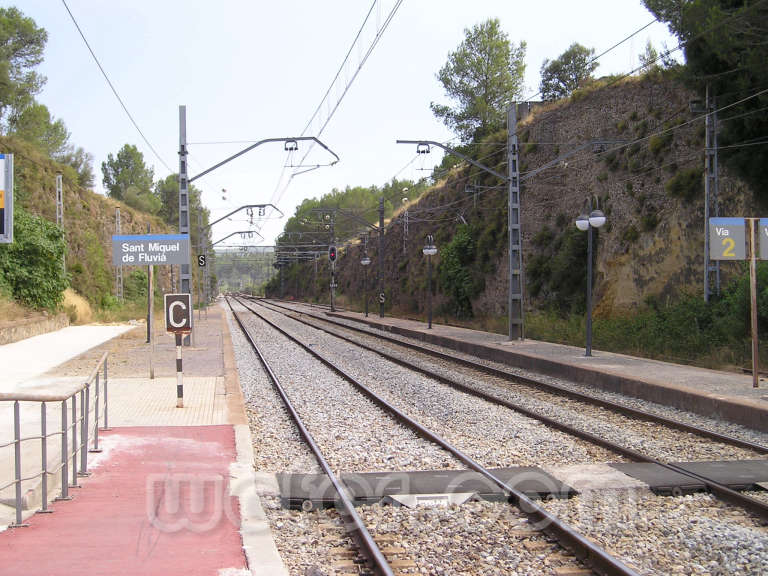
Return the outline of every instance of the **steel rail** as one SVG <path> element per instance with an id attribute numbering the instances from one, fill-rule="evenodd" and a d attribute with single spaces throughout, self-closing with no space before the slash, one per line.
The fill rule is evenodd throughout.
<path id="1" fill-rule="evenodd" d="M 334 363 L 252 308 L 238 300 L 240 304 L 270 326 L 297 344 L 343 378 L 355 386 L 374 402 L 393 415 L 398 420 L 421 436 L 439 445 L 473 470 L 479 473 L 499 487 L 509 495 L 509 500 L 539 525 L 539 529 L 554 536 L 564 547 L 569 549 L 595 571 L 604 576 L 637 576 L 636 572 L 576 531 L 568 525 L 541 507 L 523 493 L 512 487 L 440 436 L 423 426 L 378 395 Z"/>
<path id="2" fill-rule="evenodd" d="M 768 447 L 752 442 L 682 422 L 667 417 L 609 400 L 599 398 L 558 385 L 515 374 L 464 358 L 458 357 L 385 335 L 318 316 L 275 303 L 271 299 L 267 302 L 273 306 L 311 317 L 353 331 L 364 334 L 446 361 L 451 362 L 480 371 L 489 375 L 582 401 L 641 419 L 659 423 L 680 430 L 720 441 L 735 446 L 752 450 L 764 454 L 768 454 Z"/>
<path id="3" fill-rule="evenodd" d="M 342 511 L 351 522 L 346 524 L 347 530 L 368 558 L 377 573 L 386 576 L 394 576 L 394 572 L 357 513 L 345 487 L 333 472 L 318 446 L 295 409 L 279 380 L 235 311 L 228 297 L 227 302 L 237 323 L 256 354 L 300 432 L 305 441 L 309 446 L 318 462 L 328 477 L 337 493 L 342 507 Z"/>
<path id="4" fill-rule="evenodd" d="M 639 462 L 651 463 L 694 479 L 700 482 L 711 492 L 724 501 L 738 506 L 758 516 L 764 521 L 768 521 L 768 504 L 750 496 L 743 494 L 707 477 L 673 464 L 664 462 L 630 448 L 625 447 L 590 433 L 571 426 L 493 395 L 460 383 L 433 371 L 359 342 L 351 338 L 333 332 L 289 315 L 294 320 L 334 336 L 361 348 L 379 355 L 388 360 L 472 395 L 503 406 L 529 417 L 540 421 L 556 429 L 588 441 Z M 277 313 L 284 313 L 272 310 Z"/>

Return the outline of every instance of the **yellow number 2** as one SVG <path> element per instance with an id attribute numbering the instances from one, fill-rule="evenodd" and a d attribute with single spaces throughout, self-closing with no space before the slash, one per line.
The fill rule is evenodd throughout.
<path id="1" fill-rule="evenodd" d="M 733 238 L 726 237 L 728 238 L 723 238 L 722 243 L 725 248 L 722 254 L 723 257 L 736 257 L 734 250 L 735 246 L 735 242 Z"/>

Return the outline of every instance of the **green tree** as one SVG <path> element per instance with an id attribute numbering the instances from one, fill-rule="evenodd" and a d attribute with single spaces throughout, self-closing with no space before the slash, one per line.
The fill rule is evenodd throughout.
<path id="1" fill-rule="evenodd" d="M 62 230 L 54 224 L 40 217 L 29 214 L 17 204 L 14 210 L 14 243 L 0 245 L 0 285 L 9 286 L 15 299 L 28 306 L 40 309 L 55 309 L 63 300 L 63 292 L 69 285 L 62 265 L 65 243 Z"/>
<path id="2" fill-rule="evenodd" d="M 707 84 L 716 99 L 718 109 L 732 104 L 721 117 L 720 129 L 719 144 L 722 148 L 721 157 L 727 166 L 748 183 L 764 204 L 768 202 L 768 189 L 764 186 L 768 178 L 768 147 L 763 143 L 768 132 L 768 93 L 759 94 L 768 84 L 768 41 L 768 3 L 762 0 L 644 0 L 645 6 L 661 20 L 667 22 L 671 30 L 684 45 L 686 63 L 683 79 L 703 97 Z"/>
<path id="3" fill-rule="evenodd" d="M 172 226 L 178 226 L 179 222 L 179 191 L 178 174 L 172 174 L 163 179 L 158 181 L 155 185 L 154 190 L 154 194 L 159 201 L 160 207 L 157 213 L 165 222 Z M 199 210 L 204 210 L 204 226 L 208 224 L 209 211 L 203 207 L 201 197 L 202 191 L 191 184 L 189 186 L 190 209 L 194 217 L 192 221 L 194 229 L 197 219 L 196 215 Z"/>
<path id="4" fill-rule="evenodd" d="M 578 43 L 573 43 L 567 50 L 554 60 L 545 59 L 542 65 L 540 90 L 543 100 L 551 101 L 569 96 L 586 82 L 592 78 L 592 74 L 599 64 L 592 61 L 595 51 L 585 47 Z"/>
<path id="5" fill-rule="evenodd" d="M 472 308 L 472 299 L 475 294 L 471 266 L 474 260 L 475 252 L 475 245 L 467 225 L 460 225 L 451 241 L 442 249 L 440 261 L 438 268 L 438 276 L 442 290 L 450 299 L 451 312 L 458 318 L 472 317 L 473 313 Z"/>
<path id="6" fill-rule="evenodd" d="M 28 106 L 33 102 L 35 96 L 41 89 L 46 79 L 32 69 L 42 62 L 44 48 L 47 41 L 47 32 L 42 28 L 37 27 L 33 19 L 26 17 L 15 7 L 0 8 L 0 117 L 7 127 Z"/>
<path id="7" fill-rule="evenodd" d="M 109 196 L 118 200 L 124 200 L 129 187 L 134 186 L 137 190 L 137 194 L 150 193 L 153 183 L 153 169 L 145 166 L 143 155 L 135 145 L 125 144 L 114 158 L 110 152 L 106 161 L 102 163 L 103 184 L 108 191 Z"/>
<path id="8" fill-rule="evenodd" d="M 33 103 L 25 108 L 13 121 L 11 127 L 11 133 L 35 145 L 38 149 L 52 158 L 59 160 L 69 151 L 68 143 L 70 134 L 62 120 L 53 118 L 45 104 Z"/>
<path id="9" fill-rule="evenodd" d="M 144 210 L 151 211 L 157 209 L 153 213 L 161 217 L 166 223 L 175 228 L 179 226 L 179 187 L 177 174 L 172 174 L 155 184 L 153 205 Z M 208 226 L 210 221 L 210 212 L 202 203 L 202 191 L 193 185 L 189 185 L 189 197 L 191 242 L 194 247 L 200 246 L 198 239 L 198 214 L 202 214 L 202 225 L 205 229 L 204 236 L 211 244 L 211 230 Z"/>
<path id="10" fill-rule="evenodd" d="M 141 190 L 137 186 L 130 185 L 125 192 L 123 200 L 126 204 L 138 210 L 152 214 L 158 214 L 162 207 L 160 199 L 151 191 Z"/>
<path id="11" fill-rule="evenodd" d="M 657 71 L 661 69 L 661 65 L 659 62 L 659 56 L 658 52 L 652 44 L 650 40 L 648 40 L 645 47 L 644 52 L 639 55 L 639 60 L 641 67 L 642 65 L 643 72 L 647 73 Z"/>
<path id="12" fill-rule="evenodd" d="M 526 45 L 523 41 L 516 48 L 510 41 L 506 33 L 502 31 L 499 19 L 490 19 L 469 29 L 465 29 L 465 38 L 455 51 L 450 53 L 447 61 L 437 75 L 449 98 L 457 103 L 454 107 L 431 103 L 431 110 L 466 143 L 504 127 L 506 105 L 522 96 L 525 67 L 524 61 Z"/>
<path id="13" fill-rule="evenodd" d="M 93 170 L 93 156 L 81 147 L 71 146 L 67 148 L 66 152 L 59 157 L 58 161 L 71 167 L 77 172 L 79 186 L 86 188 L 92 188 L 95 182 Z"/>

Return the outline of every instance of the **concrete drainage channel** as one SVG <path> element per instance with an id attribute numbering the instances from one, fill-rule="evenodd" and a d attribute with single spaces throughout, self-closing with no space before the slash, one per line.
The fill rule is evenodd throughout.
<path id="1" fill-rule="evenodd" d="M 469 500 L 503 501 L 507 498 L 505 492 L 481 474 L 471 471 L 440 470 L 432 471 L 361 473 L 340 474 L 340 480 L 347 488 L 353 503 L 357 506 L 381 503 L 408 506 L 406 507 L 459 505 Z M 583 466 L 583 472 L 592 478 L 592 482 L 582 483 L 578 491 L 561 480 L 557 471 L 551 474 L 537 467 L 524 467 L 492 469 L 492 474 L 532 499 L 564 499 L 585 491 L 613 490 L 617 485 L 604 483 L 600 475 L 590 466 Z M 276 477 L 282 504 L 287 508 L 309 510 L 334 506 L 337 499 L 334 488 L 325 474 L 278 473 Z M 713 479 L 732 489 L 746 489 L 768 483 L 768 460 L 753 460 L 737 462 L 705 462 L 673 463 L 679 467 Z M 692 494 L 706 489 L 705 484 L 693 478 L 651 463 L 616 463 L 607 465 L 633 479 L 656 494 L 663 495 Z"/>
<path id="2" fill-rule="evenodd" d="M 427 471 L 340 474 L 340 479 L 348 489 L 354 505 L 367 505 L 379 503 L 387 503 L 409 507 L 459 505 L 470 499 L 480 499 L 492 501 L 507 500 L 507 495 L 500 487 L 481 474 L 470 470 Z M 332 485 L 324 474 L 277 474 L 281 500 L 286 507 L 305 510 L 333 506 L 336 499 Z M 531 498 L 565 498 L 577 494 L 574 489 L 537 467 L 520 467 L 490 470 L 494 476 Z"/>

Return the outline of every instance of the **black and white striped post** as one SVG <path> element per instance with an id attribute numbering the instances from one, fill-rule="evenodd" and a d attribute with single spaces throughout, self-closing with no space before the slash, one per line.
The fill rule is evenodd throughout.
<path id="1" fill-rule="evenodd" d="M 183 294 L 165 294 L 164 298 L 165 302 L 165 309 L 166 331 L 175 334 L 176 354 L 177 394 L 177 408 L 183 408 L 183 382 L 182 353 L 183 335 L 191 332 L 191 319 L 192 313 L 191 298 L 191 294 L 185 293 Z"/>
<path id="2" fill-rule="evenodd" d="M 183 408 L 183 380 L 182 357 L 182 333 L 175 333 L 176 353 L 176 364 L 177 386 L 177 408 Z"/>

